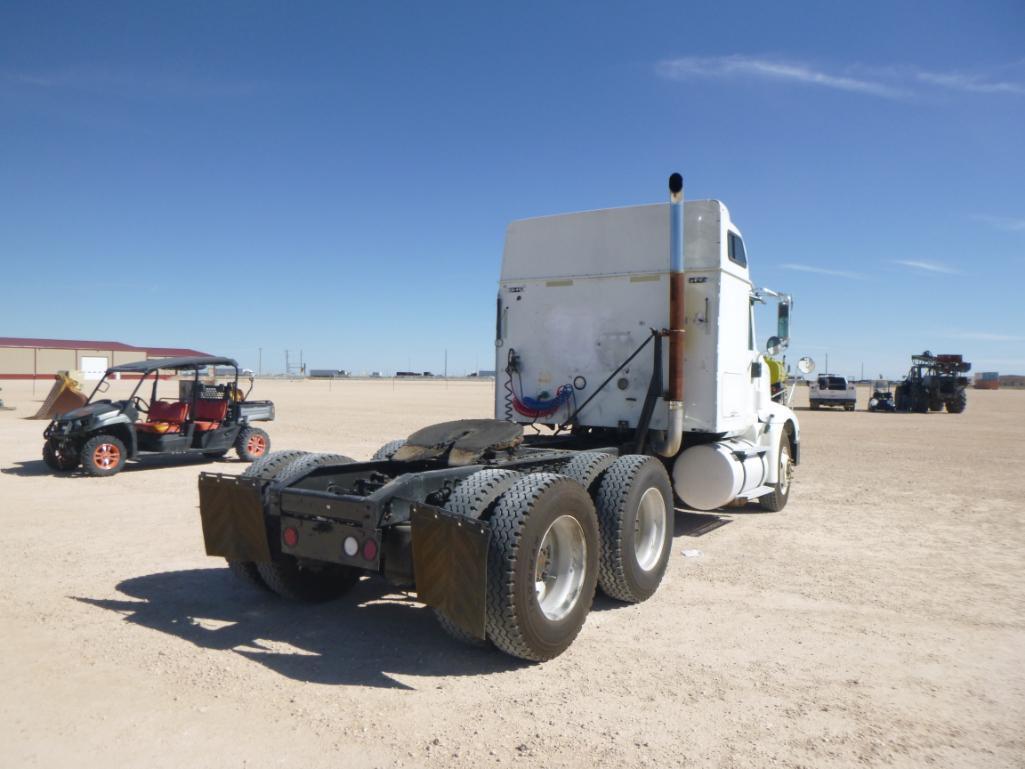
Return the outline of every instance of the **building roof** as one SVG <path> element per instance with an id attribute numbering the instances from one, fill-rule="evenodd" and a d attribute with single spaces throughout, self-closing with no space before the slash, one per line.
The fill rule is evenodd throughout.
<path id="1" fill-rule="evenodd" d="M 135 346 L 111 341 L 51 339 L 0 337 L 0 347 L 22 347 L 46 349 L 82 349 L 138 352 L 163 357 L 203 356 L 208 353 L 186 348 Z"/>
<path id="2" fill-rule="evenodd" d="M 135 351 L 143 349 L 118 342 L 89 340 L 44 339 L 6 337 L 0 337 L 0 347 L 23 347 L 69 349 L 91 349 L 106 350 Z"/>

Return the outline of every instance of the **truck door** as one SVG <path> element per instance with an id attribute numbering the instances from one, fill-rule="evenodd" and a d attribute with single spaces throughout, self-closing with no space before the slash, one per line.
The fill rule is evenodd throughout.
<path id="1" fill-rule="evenodd" d="M 748 423 L 756 405 L 753 397 L 754 391 L 751 380 L 751 366 L 753 355 L 750 345 L 751 328 L 750 285 L 733 275 L 723 272 L 722 277 L 720 301 L 719 360 L 721 381 L 720 402 L 720 415 L 727 430 Z"/>

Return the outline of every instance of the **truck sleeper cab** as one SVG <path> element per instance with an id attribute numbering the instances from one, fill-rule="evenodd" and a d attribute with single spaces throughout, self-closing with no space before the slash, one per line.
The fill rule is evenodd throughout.
<path id="1" fill-rule="evenodd" d="M 673 203 L 578 213 L 513 222 L 507 234 L 498 301 L 496 417 L 556 427 L 571 420 L 574 429 L 611 436 L 638 434 L 665 431 L 670 421 L 669 371 L 664 369 L 655 385 L 652 375 L 659 363 L 651 353 L 630 357 L 645 344 L 658 348 L 665 336 L 652 340 L 654 332 L 668 327 L 671 273 L 665 257 L 673 237 L 666 223 Z M 788 295 L 754 289 L 742 235 L 721 201 L 703 200 L 682 203 L 684 284 L 682 337 L 683 423 L 682 449 L 669 455 L 676 494 L 695 509 L 716 509 L 738 498 L 768 498 L 781 473 L 787 476 L 799 460 L 799 425 L 793 411 L 771 397 L 771 371 L 757 348 L 753 306 L 767 297 L 778 298 L 781 312 L 777 341 L 785 349 L 792 301 Z M 643 407 L 653 391 L 656 397 L 648 410 Z M 611 371 L 617 371 L 612 384 L 604 381 Z M 718 449 L 696 448 L 719 441 Z"/>

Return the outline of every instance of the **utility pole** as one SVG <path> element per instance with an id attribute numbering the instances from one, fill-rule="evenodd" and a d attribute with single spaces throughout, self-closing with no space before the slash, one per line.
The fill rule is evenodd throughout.
<path id="1" fill-rule="evenodd" d="M 445 349 L 444 358 L 444 376 L 447 380 L 448 375 L 447 370 L 447 348 Z"/>
<path id="2" fill-rule="evenodd" d="M 262 346 L 258 350 L 258 375 L 262 375 Z"/>

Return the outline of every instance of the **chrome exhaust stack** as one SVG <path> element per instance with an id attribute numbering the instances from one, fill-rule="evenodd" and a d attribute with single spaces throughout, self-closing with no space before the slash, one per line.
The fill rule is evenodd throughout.
<path id="1" fill-rule="evenodd" d="M 652 449 L 662 456 L 673 457 L 678 453 L 682 442 L 684 415 L 683 407 L 684 391 L 683 363 L 684 351 L 684 196 L 682 175 L 673 172 L 669 179 L 670 203 L 669 210 L 670 222 L 669 277 L 670 285 L 669 308 L 669 387 L 667 400 L 668 410 L 668 429 L 659 433 L 651 442 Z"/>

